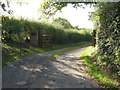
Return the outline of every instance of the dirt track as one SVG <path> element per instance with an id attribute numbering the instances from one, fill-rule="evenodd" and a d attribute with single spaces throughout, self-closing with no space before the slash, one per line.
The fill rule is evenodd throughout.
<path id="1" fill-rule="evenodd" d="M 91 77 L 85 72 L 86 68 L 86 67 L 81 60 L 80 56 L 80 52 L 86 48 L 78 48 L 80 49 L 73 50 L 69 52 L 65 53 L 58 58 L 56 59 L 50 59 L 49 56 L 53 53 L 64 49 L 56 50 L 44 53 L 40 53 L 29 55 L 20 59 L 16 61 L 11 65 L 7 66 L 8 67 L 3 68 L 3 88 L 97 88 L 98 86 L 90 80 L 87 78 Z"/>

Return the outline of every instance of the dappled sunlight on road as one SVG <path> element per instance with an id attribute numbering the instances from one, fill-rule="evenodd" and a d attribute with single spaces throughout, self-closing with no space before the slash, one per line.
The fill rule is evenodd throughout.
<path id="1" fill-rule="evenodd" d="M 43 72 L 41 70 L 41 66 L 33 67 L 29 67 L 21 66 L 21 68 L 24 68 L 22 69 L 34 72 Z"/>
<path id="2" fill-rule="evenodd" d="M 84 78 L 82 77 L 86 75 L 85 71 L 86 67 L 85 66 L 81 60 L 81 58 L 77 57 L 76 57 L 73 55 L 64 55 L 66 54 L 63 55 L 60 57 L 56 59 L 55 60 L 53 63 L 54 67 L 55 67 L 60 71 L 66 74 L 68 74 L 76 78 Z"/>
<path id="3" fill-rule="evenodd" d="M 86 74 L 85 69 L 86 68 L 84 64 L 82 62 L 80 57 L 79 59 L 79 53 L 77 57 L 75 52 L 76 52 L 80 53 L 81 49 L 78 49 L 78 51 L 71 51 L 72 54 L 66 53 L 62 55 L 58 58 L 54 59 L 50 59 L 49 56 L 51 54 L 58 51 L 58 50 L 51 51 L 46 53 L 29 55 L 19 60 L 12 65 L 5 68 L 4 67 L 3 74 L 4 83 L 3 81 L 3 87 L 12 88 L 92 88 L 97 87 L 96 85 L 89 80 L 89 76 Z M 83 48 L 82 49 L 83 51 Z"/>

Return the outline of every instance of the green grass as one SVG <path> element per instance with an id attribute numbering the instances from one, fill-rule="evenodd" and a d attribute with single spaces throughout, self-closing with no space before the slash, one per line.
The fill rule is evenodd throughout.
<path id="1" fill-rule="evenodd" d="M 76 47 L 73 47 L 60 51 L 57 52 L 52 54 L 50 57 L 51 58 L 56 58 L 60 56 L 58 55 L 64 54 L 62 53 L 68 52 L 75 49 L 83 47 L 82 45 L 89 44 L 86 42 L 82 43 L 78 46 L 74 45 L 71 45 Z"/>
<path id="2" fill-rule="evenodd" d="M 82 52 L 80 57 L 82 57 L 82 59 L 84 62 L 88 67 L 88 71 L 93 77 L 94 75 L 94 79 L 95 77 L 100 83 L 101 84 L 109 88 L 117 88 L 118 83 L 115 79 L 114 81 L 112 78 L 111 79 L 109 73 L 107 73 L 100 71 L 100 69 L 97 64 L 94 64 L 94 62 L 91 58 L 91 54 L 97 49 L 91 46 L 89 47 L 85 50 Z"/>
<path id="3" fill-rule="evenodd" d="M 89 42 L 80 42 L 72 44 L 60 45 L 53 45 L 53 47 L 51 48 L 42 49 L 40 48 L 35 48 L 29 49 L 22 47 L 24 46 L 20 47 L 16 46 L 11 46 L 7 44 L 2 43 L 2 47 L 3 48 L 2 52 L 3 50 L 2 55 L 2 65 L 3 67 L 10 64 L 17 59 L 18 59 L 24 56 L 31 54 L 37 53 L 41 53 L 49 51 L 63 48 L 75 46 L 88 43 Z"/>
<path id="4" fill-rule="evenodd" d="M 2 49 L 3 47 L 2 54 L 2 62 L 3 68 L 5 65 L 9 65 L 10 64 L 15 60 L 29 54 L 32 54 L 40 52 L 44 52 L 44 50 L 36 48 L 30 49 L 17 47 L 13 46 L 15 47 L 11 46 L 8 46 L 10 45 L 4 44 L 2 42 Z"/>

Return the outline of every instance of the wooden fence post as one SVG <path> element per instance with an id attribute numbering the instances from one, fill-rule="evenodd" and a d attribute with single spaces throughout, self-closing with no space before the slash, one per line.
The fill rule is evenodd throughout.
<path id="1" fill-rule="evenodd" d="M 94 46 L 95 48 L 96 42 L 96 30 L 93 30 L 92 37 L 92 46 Z"/>

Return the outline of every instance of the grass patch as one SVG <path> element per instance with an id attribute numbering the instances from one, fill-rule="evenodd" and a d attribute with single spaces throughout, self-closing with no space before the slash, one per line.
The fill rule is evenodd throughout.
<path id="1" fill-rule="evenodd" d="M 95 77 L 100 83 L 102 85 L 109 88 L 118 88 L 117 85 L 118 87 L 118 82 L 117 81 L 112 79 L 109 74 L 110 73 L 107 73 L 100 71 L 100 69 L 97 64 L 94 64 L 94 62 L 91 57 L 91 54 L 97 49 L 91 46 L 89 47 L 85 50 L 82 52 L 80 57 L 82 57 L 82 59 L 84 62 L 88 67 L 88 71 L 93 77 L 94 75 L 94 79 Z"/>
<path id="2" fill-rule="evenodd" d="M 30 49 L 17 47 L 13 46 L 15 47 L 11 46 L 8 46 L 10 45 L 4 44 L 2 42 L 2 66 L 5 67 L 3 66 L 8 65 L 12 63 L 13 61 L 26 55 L 32 54 L 40 52 L 44 52 L 44 50 L 36 48 Z"/>
<path id="3" fill-rule="evenodd" d="M 73 47 L 60 51 L 57 52 L 52 54 L 50 57 L 51 58 L 56 58 L 60 56 L 58 55 L 64 54 L 62 53 L 68 52 L 75 49 L 83 47 L 84 46 L 76 46 L 78 44 L 74 44 L 70 46 L 74 46 L 76 47 Z M 82 43 L 79 45 L 89 44 L 86 42 Z"/>
<path id="4" fill-rule="evenodd" d="M 60 45 L 53 45 L 53 47 L 51 48 L 42 49 L 40 48 L 33 48 L 29 49 L 22 46 L 21 47 L 19 46 L 20 47 L 16 46 L 11 46 L 7 44 L 2 43 L 2 65 L 3 67 L 10 64 L 17 59 L 21 58 L 22 57 L 30 54 L 41 53 L 49 51 L 63 48 L 75 46 L 88 43 L 89 42 L 79 42 L 77 43 L 72 44 Z"/>

